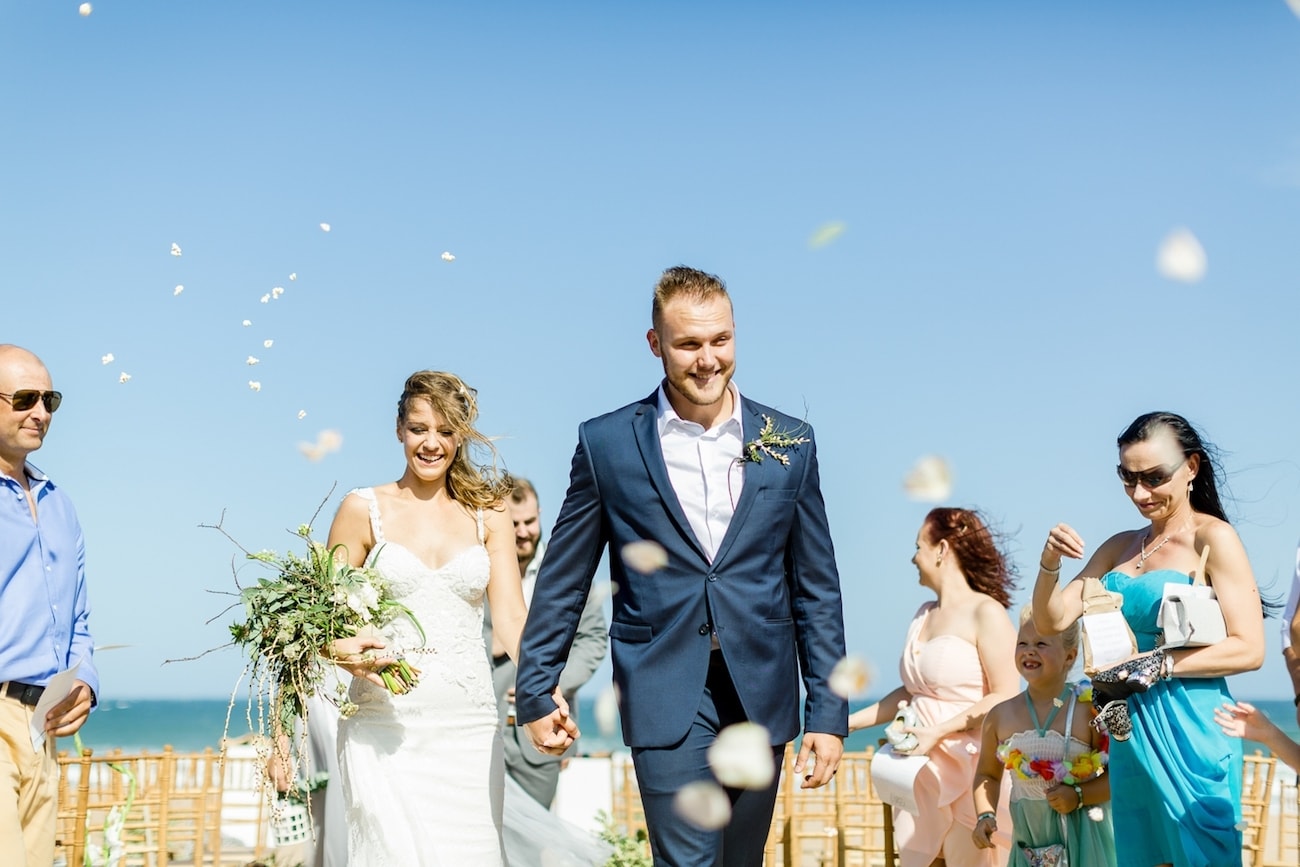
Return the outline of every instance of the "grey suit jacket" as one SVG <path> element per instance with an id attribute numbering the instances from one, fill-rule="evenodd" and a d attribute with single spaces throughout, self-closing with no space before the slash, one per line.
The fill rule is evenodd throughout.
<path id="1" fill-rule="evenodd" d="M 494 686 L 502 725 L 505 762 L 510 775 L 537 801 L 548 807 L 554 799 L 562 756 L 543 754 L 533 746 L 526 733 L 516 725 L 505 723 L 508 707 L 506 692 L 515 685 L 516 665 L 507 655 L 492 660 Z M 578 689 L 588 681 L 606 656 L 608 646 L 607 627 L 600 600 L 595 593 L 590 593 L 584 607 L 566 665 L 560 677 L 560 688 L 576 716 L 576 696 Z M 490 656 L 492 643 L 492 626 L 490 609 L 485 605 L 484 641 Z M 545 553 L 545 544 L 539 541 L 537 554 L 529 570 L 536 571 Z M 576 750 L 576 744 L 564 755 L 570 755 Z"/>

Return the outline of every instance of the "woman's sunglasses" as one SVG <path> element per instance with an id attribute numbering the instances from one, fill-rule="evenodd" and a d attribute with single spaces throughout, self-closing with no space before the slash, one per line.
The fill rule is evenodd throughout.
<path id="1" fill-rule="evenodd" d="M 1117 466 L 1116 471 L 1124 486 L 1128 488 L 1134 488 L 1140 483 L 1149 491 L 1168 483 L 1186 459 L 1184 459 L 1168 467 L 1160 467 L 1139 471 L 1133 471 L 1126 469 L 1122 466 Z"/>
<path id="2" fill-rule="evenodd" d="M 0 397 L 8 399 L 14 411 L 22 412 L 32 409 L 36 404 L 38 400 L 42 402 L 48 412 L 53 413 L 59 408 L 62 398 L 61 392 L 55 391 L 41 391 L 33 389 L 22 389 L 10 394 L 0 393 Z"/>

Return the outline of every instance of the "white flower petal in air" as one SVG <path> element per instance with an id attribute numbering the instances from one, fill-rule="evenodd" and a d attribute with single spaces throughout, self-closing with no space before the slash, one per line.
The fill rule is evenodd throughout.
<path id="1" fill-rule="evenodd" d="M 297 418 L 300 420 L 307 416 L 306 410 L 300 410 L 297 414 Z"/>
<path id="2" fill-rule="evenodd" d="M 281 297 L 285 291 L 283 287 L 279 287 L 277 286 L 272 289 L 271 295 L 273 299 L 277 299 Z"/>
<path id="3" fill-rule="evenodd" d="M 176 243 L 172 242 L 170 252 L 172 256 L 179 257 L 183 254 L 180 246 Z"/>
<path id="4" fill-rule="evenodd" d="M 103 365 L 107 365 L 114 361 L 114 355 L 110 352 L 101 357 L 101 362 Z"/>
<path id="5" fill-rule="evenodd" d="M 260 363 L 259 359 L 255 357 L 250 355 L 247 359 L 246 364 L 250 366 Z"/>
<path id="6" fill-rule="evenodd" d="M 609 685 L 597 697 L 594 707 L 594 714 L 598 730 L 604 736 L 609 737 L 613 735 L 618 728 L 618 697 L 615 686 Z"/>
<path id="7" fill-rule="evenodd" d="M 829 678 L 828 684 L 832 692 L 841 697 L 847 699 L 859 696 L 865 693 L 870 681 L 870 674 L 869 667 L 864 659 L 855 655 L 848 655 L 839 661 L 833 668 Z"/>
<path id="8" fill-rule="evenodd" d="M 828 245 L 834 241 L 844 232 L 846 227 L 844 223 L 839 221 L 833 221 L 824 224 L 817 229 L 808 240 L 808 246 L 812 249 L 819 249 Z"/>
<path id="9" fill-rule="evenodd" d="M 274 342 L 271 338 L 263 341 L 264 348 L 271 348 Z"/>
<path id="10" fill-rule="evenodd" d="M 271 299 L 271 295 L 268 293 L 263 295 L 260 299 L 260 303 L 267 304 Z"/>
<path id="11" fill-rule="evenodd" d="M 444 251 L 441 255 L 442 260 L 447 262 L 451 262 L 455 260 L 455 255 L 448 251 Z"/>
<path id="12" fill-rule="evenodd" d="M 255 392 L 260 392 L 261 386 L 260 381 L 254 381 L 250 380 L 248 383 L 249 388 Z"/>
<path id="13" fill-rule="evenodd" d="M 343 441 L 343 437 L 339 431 L 331 429 L 327 429 L 322 431 L 318 434 L 317 441 L 317 445 L 328 453 L 338 451 L 341 447 Z"/>
<path id="14" fill-rule="evenodd" d="M 1287 0 L 1287 3 L 1291 10 L 1295 15 L 1300 16 L 1300 0 Z"/>
<path id="15" fill-rule="evenodd" d="M 132 378 L 131 375 L 125 372 L 121 372 L 119 378 L 119 383 L 126 383 Z"/>
<path id="16" fill-rule="evenodd" d="M 771 782 L 775 773 L 775 764 L 768 729 L 755 723 L 744 722 L 731 725 L 722 730 L 708 750 L 707 755 L 709 764 L 719 782 L 726 786 L 749 789 L 765 789 Z"/>
<path id="17" fill-rule="evenodd" d="M 295 271 L 288 276 L 289 281 L 296 281 L 297 277 L 297 275 Z"/>
<path id="18" fill-rule="evenodd" d="M 1086 812 L 1087 817 L 1092 821 L 1097 822 L 1101 822 L 1104 818 L 1104 811 L 1098 806 L 1093 806 L 1088 808 Z"/>
<path id="19" fill-rule="evenodd" d="M 331 224 L 323 222 L 319 224 L 322 231 L 327 233 L 331 231 Z"/>
<path id="20" fill-rule="evenodd" d="M 174 296 L 179 296 L 184 290 L 184 286 L 179 284 L 175 286 L 173 293 Z"/>
<path id="21" fill-rule="evenodd" d="M 1184 228 L 1178 228 L 1167 235 L 1160 244 L 1157 255 L 1157 268 L 1161 275 L 1168 279 L 1188 283 L 1196 283 L 1204 277 L 1207 265 L 1206 253 L 1199 241 L 1190 231 Z"/>
<path id="22" fill-rule="evenodd" d="M 79 13 L 82 17 L 87 17 L 92 13 L 93 9 L 92 3 L 85 2 L 80 4 L 78 9 Z"/>
<path id="23" fill-rule="evenodd" d="M 242 322 L 242 326 L 244 327 L 248 327 L 252 325 L 251 320 L 245 318 Z"/>
<path id="24" fill-rule="evenodd" d="M 722 829 L 730 822 L 732 814 L 731 803 L 725 791 L 715 783 L 706 780 L 691 782 L 684 786 L 673 796 L 673 811 L 679 818 L 696 828 L 706 831 L 712 831 Z"/>
<path id="25" fill-rule="evenodd" d="M 641 540 L 625 545 L 620 552 L 624 563 L 629 568 L 642 574 L 650 574 L 668 565 L 668 559 L 666 551 L 656 542 L 645 540 Z"/>
<path id="26" fill-rule="evenodd" d="M 318 462 L 325 456 L 325 452 L 314 443 L 304 442 L 298 442 L 298 450 L 309 460 L 313 462 Z"/>
<path id="27" fill-rule="evenodd" d="M 903 485 L 907 494 L 911 499 L 923 502 L 944 502 L 951 496 L 953 479 L 951 471 L 946 461 L 939 456 L 929 455 L 919 459 L 905 477 Z"/>

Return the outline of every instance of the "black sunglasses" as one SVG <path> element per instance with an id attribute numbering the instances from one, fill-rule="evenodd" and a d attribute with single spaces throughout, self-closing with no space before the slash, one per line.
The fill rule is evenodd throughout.
<path id="1" fill-rule="evenodd" d="M 1181 467 L 1187 458 L 1184 459 L 1168 467 L 1158 467 L 1146 470 L 1136 471 L 1127 470 L 1122 466 L 1117 466 L 1116 471 L 1124 486 L 1128 488 L 1135 488 L 1140 482 L 1147 490 L 1152 490 L 1166 484 Z"/>
<path id="2" fill-rule="evenodd" d="M 59 408 L 62 398 L 61 392 L 55 391 L 41 391 L 33 389 L 20 389 L 11 394 L 0 393 L 0 396 L 9 400 L 14 411 L 20 412 L 29 410 L 35 406 L 38 400 L 42 401 L 47 411 L 53 413 Z"/>

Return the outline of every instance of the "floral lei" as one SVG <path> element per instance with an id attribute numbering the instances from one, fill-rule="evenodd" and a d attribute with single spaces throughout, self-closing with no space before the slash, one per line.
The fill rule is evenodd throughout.
<path id="1" fill-rule="evenodd" d="M 1057 782 L 1067 785 L 1074 785 L 1103 774 L 1108 763 L 1108 740 L 1103 733 L 1099 749 L 1081 754 L 1071 759 L 1062 760 L 1037 758 L 1026 755 L 1018 749 L 1012 749 L 1009 741 L 1001 743 L 996 751 L 998 759 L 1020 779 L 1041 779 L 1045 782 Z M 1090 682 L 1082 681 L 1074 687 L 1076 700 L 1081 703 L 1091 703 L 1092 689 Z"/>

